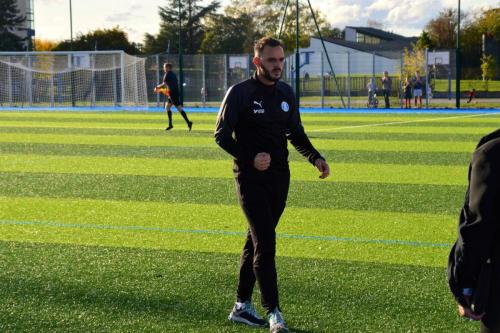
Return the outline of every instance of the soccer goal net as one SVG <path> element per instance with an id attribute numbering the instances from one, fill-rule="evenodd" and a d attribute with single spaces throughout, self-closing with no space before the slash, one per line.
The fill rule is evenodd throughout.
<path id="1" fill-rule="evenodd" d="M 147 99 L 145 65 L 145 59 L 128 55 L 121 51 L 100 51 L 88 52 L 26 52 L 22 53 L 0 52 L 0 106 L 27 107 L 67 107 L 134 106 L 147 107 Z"/>

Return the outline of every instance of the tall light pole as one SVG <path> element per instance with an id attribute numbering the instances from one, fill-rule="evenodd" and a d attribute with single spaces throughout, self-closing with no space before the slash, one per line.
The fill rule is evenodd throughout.
<path id="1" fill-rule="evenodd" d="M 70 24 L 70 50 L 73 51 L 73 28 L 72 11 L 72 0 L 69 0 Z"/>
<path id="2" fill-rule="evenodd" d="M 179 50 L 178 49 L 179 55 L 179 93 L 180 103 L 183 103 L 183 83 L 184 79 L 183 74 L 183 65 L 182 44 L 182 40 L 181 33 L 182 29 L 181 12 L 181 1 L 179 0 L 178 3 L 179 9 L 178 7 L 178 12 L 179 28 L 178 26 L 179 34 L 178 44 Z"/>
<path id="3" fill-rule="evenodd" d="M 457 26 L 457 30 L 456 51 L 456 108 L 460 110 L 460 90 L 461 68 L 461 60 L 460 39 L 460 0 L 458 0 Z"/>
<path id="4" fill-rule="evenodd" d="M 296 96 L 296 108 L 299 109 L 300 105 L 300 46 L 299 39 L 300 35 L 299 24 L 299 0 L 297 0 L 296 3 L 296 42 L 295 65 L 295 82 L 296 92 L 295 90 Z"/>
<path id="5" fill-rule="evenodd" d="M 75 92 L 74 88 L 75 84 L 75 80 L 73 68 L 73 54 L 71 53 L 70 57 L 71 73 L 70 71 L 71 87 L 71 99 L 72 107 L 76 107 L 75 96 Z M 73 51 L 73 30 L 72 9 L 72 0 L 69 0 L 70 20 L 70 51 Z"/>

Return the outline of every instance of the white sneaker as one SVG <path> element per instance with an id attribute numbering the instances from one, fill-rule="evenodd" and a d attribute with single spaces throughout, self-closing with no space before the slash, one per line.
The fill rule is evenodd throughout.
<path id="1" fill-rule="evenodd" d="M 255 327 L 263 327 L 267 326 L 267 322 L 260 316 L 258 314 L 255 308 L 251 302 L 248 301 L 243 303 L 236 302 L 231 312 L 228 317 L 230 321 L 242 323 Z"/>
<path id="2" fill-rule="evenodd" d="M 288 327 L 287 329 L 282 313 L 277 309 L 279 308 L 275 308 L 268 316 L 270 331 L 270 333 L 285 333 L 289 332 Z"/>

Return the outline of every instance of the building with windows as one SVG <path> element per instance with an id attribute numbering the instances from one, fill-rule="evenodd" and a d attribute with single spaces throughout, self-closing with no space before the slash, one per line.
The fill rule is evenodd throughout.
<path id="1" fill-rule="evenodd" d="M 416 43 L 418 37 L 407 37 L 378 29 L 367 27 L 352 27 L 348 26 L 345 30 L 344 39 L 324 39 L 325 46 L 332 62 L 335 74 L 344 75 L 348 73 L 355 75 L 366 75 L 379 74 L 386 70 L 393 74 L 400 73 L 402 53 L 405 48 L 412 49 L 412 43 Z M 314 76 L 329 73 L 330 69 L 326 59 L 321 41 L 318 37 L 311 37 L 310 47 L 300 49 L 301 57 L 301 77 L 307 73 Z"/>

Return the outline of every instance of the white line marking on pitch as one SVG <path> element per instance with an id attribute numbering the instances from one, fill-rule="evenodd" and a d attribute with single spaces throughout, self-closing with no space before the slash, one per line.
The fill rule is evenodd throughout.
<path id="1" fill-rule="evenodd" d="M 317 129 L 309 130 L 306 132 L 319 132 L 332 131 L 357 128 L 372 127 L 391 125 L 403 124 L 423 122 L 428 122 L 433 121 L 453 119 L 468 118 L 484 116 L 489 115 L 499 115 L 500 113 L 488 113 L 478 114 L 466 115 L 446 117 L 432 118 L 418 119 L 420 120 L 403 121 L 380 123 L 371 124 L 357 125 L 342 127 L 331 128 L 323 129 Z"/>

